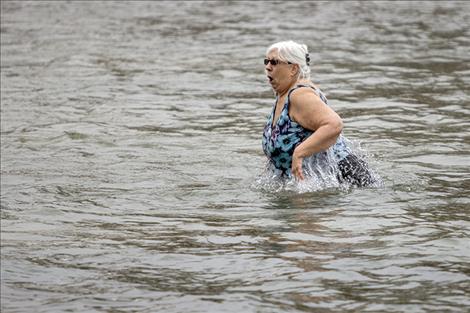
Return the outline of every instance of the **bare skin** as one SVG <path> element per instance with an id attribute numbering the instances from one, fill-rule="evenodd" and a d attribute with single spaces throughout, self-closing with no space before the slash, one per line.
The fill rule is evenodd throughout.
<path id="1" fill-rule="evenodd" d="M 290 98 L 289 115 L 292 119 L 303 127 L 315 132 L 303 142 L 297 146 L 293 153 L 291 170 L 294 177 L 300 180 L 304 179 L 302 168 L 302 161 L 304 158 L 325 150 L 332 146 L 341 132 L 343 127 L 342 121 L 338 114 L 328 106 L 309 88 L 299 88 L 292 92 Z M 299 80 L 299 65 L 295 64 L 290 64 L 281 62 L 276 65 L 269 63 L 264 67 L 270 83 L 278 98 L 272 124 L 276 123 L 281 113 L 287 96 L 290 89 L 300 84 L 314 86 L 310 80 Z M 269 52 L 265 57 L 270 60 L 279 60 L 279 56 L 276 49 Z"/>

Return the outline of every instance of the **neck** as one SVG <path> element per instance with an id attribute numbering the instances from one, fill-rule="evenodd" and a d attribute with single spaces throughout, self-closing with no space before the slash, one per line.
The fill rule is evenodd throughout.
<path id="1" fill-rule="evenodd" d="M 277 96 L 280 98 L 287 94 L 289 90 L 293 88 L 293 87 L 299 83 L 299 80 L 295 80 L 289 84 L 286 88 L 278 92 L 277 91 Z"/>

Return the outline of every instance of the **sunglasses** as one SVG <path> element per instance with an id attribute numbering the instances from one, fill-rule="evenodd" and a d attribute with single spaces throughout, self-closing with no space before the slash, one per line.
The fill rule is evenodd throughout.
<path id="1" fill-rule="evenodd" d="M 264 65 L 268 65 L 269 63 L 274 66 L 280 63 L 286 63 L 286 62 L 283 62 L 279 60 L 273 59 L 264 59 Z M 291 62 L 287 62 L 287 63 L 288 64 L 292 64 Z"/>

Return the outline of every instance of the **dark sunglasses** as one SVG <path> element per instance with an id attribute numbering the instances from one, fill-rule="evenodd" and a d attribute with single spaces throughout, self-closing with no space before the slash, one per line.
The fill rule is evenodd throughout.
<path id="1" fill-rule="evenodd" d="M 274 66 L 280 63 L 286 63 L 275 59 L 264 59 L 264 65 L 268 65 L 268 63 L 269 63 Z M 291 62 L 287 62 L 287 64 L 292 64 Z"/>

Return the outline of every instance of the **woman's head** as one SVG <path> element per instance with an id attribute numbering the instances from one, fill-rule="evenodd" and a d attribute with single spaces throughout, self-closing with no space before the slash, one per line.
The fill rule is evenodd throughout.
<path id="1" fill-rule="evenodd" d="M 298 79 L 310 79 L 310 71 L 309 62 L 310 60 L 307 46 L 293 41 L 282 41 L 273 44 L 266 50 L 266 55 L 268 55 L 275 50 L 277 51 L 277 55 L 280 61 L 293 64 L 297 64 L 299 68 Z"/>

